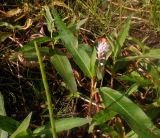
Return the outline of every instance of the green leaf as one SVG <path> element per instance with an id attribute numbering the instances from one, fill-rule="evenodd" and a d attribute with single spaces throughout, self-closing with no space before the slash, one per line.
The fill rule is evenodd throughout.
<path id="1" fill-rule="evenodd" d="M 80 20 L 76 25 L 76 30 L 79 30 L 82 25 L 85 24 L 88 19 L 89 18 L 87 18 Z"/>
<path id="2" fill-rule="evenodd" d="M 67 118 L 61 119 L 56 121 L 56 128 L 57 132 L 61 132 L 67 130 L 77 127 L 79 127 L 91 122 L 91 118 L 86 119 L 88 118 L 80 118 L 76 117 L 74 118 Z"/>
<path id="3" fill-rule="evenodd" d="M 50 128 L 49 130 L 50 126 L 48 125 L 43 125 L 45 126 L 41 126 L 37 128 L 33 131 L 33 136 L 36 137 L 48 137 L 48 138 L 52 137 L 52 134 Z"/>
<path id="4" fill-rule="evenodd" d="M 121 29 L 119 35 L 118 33 L 118 37 L 117 40 L 121 47 L 122 47 L 128 35 L 128 33 L 130 28 L 131 20 L 129 17 L 127 20 L 123 25 Z"/>
<path id="5" fill-rule="evenodd" d="M 114 63 L 116 59 L 120 52 L 121 48 L 120 44 L 119 44 L 118 40 L 115 40 L 111 37 L 113 36 L 108 35 L 108 41 L 112 51 L 111 51 L 113 58 Z"/>
<path id="6" fill-rule="evenodd" d="M 75 117 L 73 118 L 65 118 L 58 120 L 57 119 L 55 123 L 56 127 L 56 132 L 60 132 L 69 130 L 73 128 L 82 126 L 86 124 L 91 123 L 91 120 L 93 119 L 89 118 L 83 118 Z M 42 126 L 36 129 L 36 131 L 35 129 L 33 133 L 35 136 L 46 135 L 46 137 L 49 136 L 47 137 L 51 136 L 51 132 L 49 128 L 50 128 L 49 124 L 48 126 Z"/>
<path id="7" fill-rule="evenodd" d="M 150 105 L 148 105 L 148 107 L 146 111 L 146 114 L 153 120 L 154 120 L 159 117 L 160 111 L 160 107 L 154 107 L 153 105 L 157 103 L 153 103 Z M 149 109 L 148 110 L 148 108 L 149 108 Z"/>
<path id="8" fill-rule="evenodd" d="M 128 138 L 138 138 L 138 136 L 134 131 L 130 131 L 125 137 Z"/>
<path id="9" fill-rule="evenodd" d="M 91 77 L 92 75 L 90 71 L 90 58 L 86 51 L 84 49 L 80 48 L 79 48 L 77 52 L 77 56 L 76 54 L 73 58 L 78 62 L 76 63 L 80 66 L 78 67 L 81 67 L 82 72 L 85 67 L 86 69 L 87 70 L 88 70 L 90 74 Z M 86 74 L 84 69 L 84 73 L 87 75 L 87 71 Z"/>
<path id="10" fill-rule="evenodd" d="M 135 83 L 140 86 L 147 86 L 151 84 L 152 84 L 151 80 L 145 78 L 138 73 L 139 72 L 134 71 L 132 72 L 130 73 L 132 74 L 120 76 L 119 79 L 129 82 Z"/>
<path id="11" fill-rule="evenodd" d="M 104 109 L 106 110 L 101 110 L 100 112 L 96 113 L 97 114 L 93 117 L 93 121 L 97 122 L 96 123 L 96 125 L 98 125 L 104 123 L 109 120 L 112 119 L 116 114 L 117 116 L 117 113 L 108 109 Z"/>
<path id="12" fill-rule="evenodd" d="M 94 47 L 92 54 L 90 62 L 90 71 L 92 74 L 92 76 L 95 76 L 95 71 L 96 57 L 97 57 L 96 54 L 96 49 Z"/>
<path id="13" fill-rule="evenodd" d="M 138 86 L 140 86 L 136 83 L 132 85 L 131 84 L 131 88 L 130 86 L 129 88 L 126 92 L 126 93 L 128 96 L 132 94 L 133 92 L 137 92 Z"/>
<path id="14" fill-rule="evenodd" d="M 0 30 L 0 43 L 4 41 L 9 37 L 13 34 L 9 32 L 1 32 Z"/>
<path id="15" fill-rule="evenodd" d="M 90 58 L 91 56 L 93 51 L 91 47 L 89 45 L 85 44 L 79 44 L 79 47 L 77 48 L 82 49 L 89 55 Z"/>
<path id="16" fill-rule="evenodd" d="M 53 19 L 51 14 L 50 11 L 49 7 L 47 6 L 44 7 L 45 11 L 44 16 L 45 16 L 47 23 L 48 30 L 52 33 L 54 26 L 54 19 Z"/>
<path id="17" fill-rule="evenodd" d="M 28 51 L 23 52 L 23 56 L 26 60 L 30 60 L 34 61 L 37 60 L 37 56 L 35 48 L 33 46 L 33 48 L 29 50 L 28 48 Z M 42 57 L 44 56 L 48 56 L 47 55 L 49 56 L 50 52 L 49 54 L 49 48 L 47 47 L 40 47 L 39 50 L 41 53 Z"/>
<path id="18" fill-rule="evenodd" d="M 80 20 L 81 21 L 77 21 L 76 18 L 73 18 L 73 20 L 71 20 L 71 24 L 70 22 L 67 27 L 71 30 L 70 31 L 76 34 L 77 34 L 78 31 L 82 25 L 86 22 L 88 18 Z"/>
<path id="19" fill-rule="evenodd" d="M 11 134 L 17 129 L 20 124 L 19 122 L 9 117 L 0 115 L 0 128 L 6 131 L 10 134 Z"/>
<path id="20" fill-rule="evenodd" d="M 32 113 L 30 113 L 23 121 L 13 134 L 12 134 L 10 138 L 14 138 L 18 135 L 25 132 L 25 130 L 26 132 L 29 126 L 30 121 L 31 119 Z M 25 133 L 25 135 L 26 135 L 26 134 Z"/>
<path id="21" fill-rule="evenodd" d="M 0 115 L 4 115 L 5 117 L 6 114 L 4 104 L 3 96 L 0 91 Z"/>
<path id="22" fill-rule="evenodd" d="M 15 51 L 20 52 L 35 52 L 34 42 L 37 41 L 35 42 L 39 45 L 43 43 L 49 42 L 52 40 L 48 37 L 39 37 L 41 38 L 37 38 L 27 43 L 21 48 L 20 48 L 17 50 Z M 38 48 L 40 49 L 42 53 L 46 51 L 47 53 L 49 50 L 49 48 L 47 47 L 42 47 Z"/>
<path id="23" fill-rule="evenodd" d="M 44 43 L 49 42 L 52 40 L 48 37 L 38 37 L 40 38 L 36 38 L 31 41 L 30 41 L 24 45 L 21 49 L 22 51 L 26 51 L 31 50 L 28 48 L 34 48 L 34 41 L 35 43 L 35 40 L 38 45 Z"/>
<path id="24" fill-rule="evenodd" d="M 97 68 L 96 69 L 96 75 L 98 80 L 102 80 L 104 77 L 104 67 L 99 67 Z"/>
<path id="25" fill-rule="evenodd" d="M 60 37 L 65 44 L 67 49 L 70 51 L 74 50 L 73 49 L 73 47 L 76 48 L 78 48 L 78 41 L 77 39 L 73 34 L 67 27 L 60 17 L 59 16 L 56 10 L 54 9 L 52 9 L 52 13 L 54 17 L 54 22 L 57 27 L 57 28 L 59 32 Z"/>
<path id="26" fill-rule="evenodd" d="M 87 63 L 85 61 L 89 61 L 90 59 L 90 58 L 86 56 L 88 54 L 84 51 L 83 50 L 83 55 L 81 51 L 78 51 L 78 40 L 73 34 L 66 26 L 59 16 L 56 10 L 54 9 L 52 9 L 52 13 L 54 17 L 55 20 L 54 21 L 57 27 L 59 34 L 59 35 L 61 39 L 64 43 L 64 45 L 67 49 L 72 55 L 75 62 L 84 73 L 86 76 L 91 77 L 92 77 L 92 75 L 90 71 L 90 61 L 89 64 L 85 64 Z M 84 60 L 84 56 L 85 56 L 85 60 Z"/>
<path id="27" fill-rule="evenodd" d="M 114 49 L 113 53 L 114 55 L 114 59 L 116 59 L 118 57 L 121 50 L 121 46 L 118 41 L 119 40 L 115 40 L 114 45 Z"/>
<path id="28" fill-rule="evenodd" d="M 14 137 L 16 138 L 33 138 L 32 135 L 31 131 L 24 130 L 26 131 L 23 131 L 19 133 Z"/>
<path id="29" fill-rule="evenodd" d="M 148 51 L 148 52 L 141 55 L 135 56 L 130 56 L 123 58 L 119 59 L 119 61 L 127 61 L 134 60 L 142 58 L 151 58 L 160 59 L 160 49 L 152 49 Z"/>
<path id="30" fill-rule="evenodd" d="M 128 35 L 129 29 L 130 29 L 130 25 L 131 21 L 129 17 L 127 20 L 123 25 L 118 35 L 117 40 L 112 40 L 114 39 L 110 36 L 108 36 L 108 40 L 110 45 L 111 46 L 114 60 L 114 63 L 117 57 L 118 55 L 119 57 L 119 54 L 124 43 Z"/>
<path id="31" fill-rule="evenodd" d="M 70 63 L 67 57 L 61 53 L 55 50 L 54 49 L 54 53 L 50 60 L 51 60 L 51 62 L 59 74 L 63 79 L 64 81 L 67 85 L 71 92 L 75 92 L 77 91 L 77 87 L 75 79 L 73 73 Z"/>
<path id="32" fill-rule="evenodd" d="M 3 96 L 0 91 L 0 115 L 5 116 L 6 114 L 4 104 Z M 1 130 L 1 122 L 0 124 L 0 138 L 7 138 L 8 136 L 8 135 L 7 131 L 4 131 L 3 127 Z M 4 120 L 0 120 L 0 122 L 2 121 Z"/>
<path id="33" fill-rule="evenodd" d="M 110 109 L 120 114 L 122 117 L 128 124 L 133 130 L 134 131 L 142 138 L 159 138 L 160 136 L 160 130 L 155 127 L 148 116 L 142 111 L 142 109 L 135 104 L 129 99 L 123 95 L 119 92 L 110 88 L 106 87 L 102 87 L 101 89 L 100 87 L 100 93 L 102 97 L 103 101 L 103 102 L 107 108 L 109 105 L 109 109 Z"/>

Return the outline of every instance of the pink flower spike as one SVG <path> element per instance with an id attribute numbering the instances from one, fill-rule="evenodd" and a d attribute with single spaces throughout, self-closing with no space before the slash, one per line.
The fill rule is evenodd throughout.
<path id="1" fill-rule="evenodd" d="M 98 41 L 97 52 L 97 58 L 99 61 L 101 66 L 102 65 L 103 65 L 102 63 L 105 59 L 106 61 L 106 55 L 109 49 L 109 45 L 107 43 L 107 39 L 105 38 L 98 38 L 97 41 Z"/>

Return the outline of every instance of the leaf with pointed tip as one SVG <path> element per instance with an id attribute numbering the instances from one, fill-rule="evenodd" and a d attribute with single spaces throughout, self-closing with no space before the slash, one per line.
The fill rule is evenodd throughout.
<path id="1" fill-rule="evenodd" d="M 51 14 L 50 11 L 49 7 L 48 6 L 44 6 L 45 14 L 44 12 L 45 19 L 46 17 L 48 31 L 50 31 L 52 33 L 54 26 L 54 19 L 53 19 Z"/>
<path id="2" fill-rule="evenodd" d="M 50 60 L 52 64 L 55 68 L 59 74 L 63 79 L 65 83 L 66 83 L 68 87 L 71 92 L 75 92 L 77 91 L 77 87 L 75 79 L 73 73 L 70 63 L 67 57 L 62 53 L 56 50 L 54 50 L 53 55 Z"/>
<path id="3" fill-rule="evenodd" d="M 134 83 L 134 84 L 130 86 L 128 90 L 126 92 L 127 96 L 131 95 L 133 92 L 137 92 L 138 86 L 140 86 L 136 83 Z"/>
<path id="4" fill-rule="evenodd" d="M 135 56 L 130 56 L 118 59 L 118 61 L 127 61 L 139 59 L 149 58 L 160 59 L 160 49 L 152 49 L 147 52 L 141 55 Z"/>
<path id="5" fill-rule="evenodd" d="M 80 20 L 76 25 L 76 29 L 79 30 L 82 25 L 85 24 L 88 19 L 89 18 L 87 18 Z"/>
<path id="6" fill-rule="evenodd" d="M 56 132 L 60 132 L 72 129 L 73 128 L 82 126 L 86 124 L 91 123 L 92 119 L 90 118 L 85 118 L 74 117 L 70 118 L 65 118 L 57 120 L 56 121 L 55 123 L 56 127 Z M 33 134 L 36 136 L 40 136 L 45 134 L 47 138 L 47 136 L 49 137 L 51 136 L 51 132 L 49 128 L 51 127 L 47 125 L 46 126 L 42 126 L 40 127 L 35 130 L 34 130 Z"/>
<path id="7" fill-rule="evenodd" d="M 112 46 L 112 49 L 114 60 L 118 57 L 122 47 L 128 35 L 129 29 L 130 29 L 130 25 L 131 21 L 129 17 L 127 20 L 123 25 L 118 35 L 117 40 L 112 40 L 114 39 L 110 36 L 108 36 L 109 40 L 108 38 L 111 48 Z"/>
<path id="8" fill-rule="evenodd" d="M 18 135 L 22 133 L 26 132 L 29 126 L 30 121 L 31 119 L 32 113 L 30 113 L 23 121 L 13 134 L 12 134 L 10 138 L 14 138 Z M 25 134 L 26 136 L 26 133 Z"/>
<path id="9" fill-rule="evenodd" d="M 54 19 L 55 24 L 57 27 L 59 34 L 59 35 L 61 39 L 64 43 L 64 45 L 67 49 L 72 55 L 75 62 L 84 73 L 87 76 L 91 78 L 92 76 L 91 72 L 90 71 L 90 61 L 89 64 L 85 61 L 89 61 L 91 59 L 87 56 L 86 56 L 87 54 L 84 50 L 82 55 L 82 52 L 78 50 L 78 40 L 73 34 L 67 27 L 61 19 L 58 14 L 56 10 L 54 9 L 52 9 L 52 13 L 54 17 L 55 21 Z M 85 60 L 84 58 L 85 55 Z"/>
<path id="10" fill-rule="evenodd" d="M 125 23 L 123 25 L 121 29 L 119 35 L 118 33 L 118 37 L 117 40 L 120 46 L 122 47 L 128 35 L 128 34 L 130 27 L 131 21 L 130 16 Z"/>
<path id="11" fill-rule="evenodd" d="M 90 118 L 80 118 L 77 117 L 73 118 L 64 118 L 56 121 L 56 129 L 59 133 L 60 132 L 71 129 L 77 127 L 79 127 L 86 124 L 91 122 L 92 119 Z"/>
<path id="12" fill-rule="evenodd" d="M 92 76 L 95 76 L 95 70 L 96 66 L 95 68 L 96 63 L 96 59 L 97 55 L 96 49 L 94 48 L 91 56 L 90 65 L 90 71 L 92 74 Z"/>
<path id="13" fill-rule="evenodd" d="M 100 87 L 100 93 L 102 97 L 104 103 L 106 107 L 110 106 L 110 109 L 120 114 L 123 118 L 133 130 L 134 131 L 142 138 L 159 138 L 160 136 L 160 130 L 154 126 L 154 125 L 151 121 L 149 117 L 142 111 L 142 109 L 135 104 L 129 99 L 123 95 L 119 92 L 110 88 L 106 87 L 102 87 L 101 89 Z"/>

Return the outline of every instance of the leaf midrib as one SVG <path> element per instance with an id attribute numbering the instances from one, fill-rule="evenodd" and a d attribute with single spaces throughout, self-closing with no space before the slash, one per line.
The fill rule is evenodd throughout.
<path id="1" fill-rule="evenodd" d="M 115 100 L 117 99 L 113 99 L 115 98 L 106 93 L 103 94 L 105 94 L 118 104 L 118 107 L 119 105 L 122 109 L 122 111 L 123 109 L 125 113 L 126 112 L 130 118 L 138 124 L 141 128 L 141 132 L 143 128 L 144 131 L 144 129 L 143 125 L 142 125 L 135 119 L 134 118 L 125 108 L 126 107 L 123 107 L 120 103 Z M 151 134 L 152 134 L 147 126 L 146 125 L 147 131 L 148 129 Z M 146 132 L 145 130 L 144 132 Z M 150 123 L 151 123 L 151 122 L 150 121 Z M 141 127 L 141 126 L 142 126 L 143 127 Z M 154 133 L 153 134 L 154 136 Z"/>

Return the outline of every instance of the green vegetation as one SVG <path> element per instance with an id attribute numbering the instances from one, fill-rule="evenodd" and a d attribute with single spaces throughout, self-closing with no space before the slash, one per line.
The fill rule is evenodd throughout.
<path id="1" fill-rule="evenodd" d="M 85 0 L 70 0 L 66 1 L 62 0 L 45 1 L 41 0 L 9 1 L 2 0 L 0 7 L 0 55 L 1 59 L 0 66 L 1 70 L 0 83 L 0 138 L 34 138 L 43 137 L 49 138 L 66 137 L 88 137 L 139 138 L 160 138 L 160 132 L 160 58 L 159 25 L 160 1 L 138 0 Z"/>

